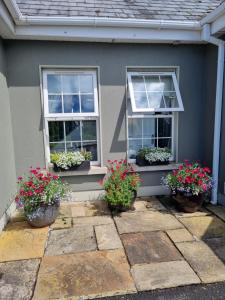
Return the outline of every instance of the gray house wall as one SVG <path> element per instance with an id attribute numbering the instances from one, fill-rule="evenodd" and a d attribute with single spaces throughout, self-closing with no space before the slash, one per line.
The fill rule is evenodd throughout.
<path id="1" fill-rule="evenodd" d="M 0 162 L 1 169 L 0 176 L 0 219 L 11 202 L 11 198 L 15 192 L 16 184 L 15 162 L 14 159 L 14 150 L 12 132 L 10 106 L 9 94 L 7 85 L 6 74 L 6 64 L 5 51 L 2 40 L 0 38 L 0 103 L 1 107 L 0 112 Z"/>
<path id="2" fill-rule="evenodd" d="M 179 75 L 180 85 L 185 111 L 179 114 L 178 137 L 178 160 L 188 159 L 192 160 L 205 159 L 203 152 L 205 140 L 202 132 L 204 120 L 203 107 L 205 103 L 204 91 L 205 81 L 205 62 L 206 47 L 202 45 L 175 45 L 128 44 L 89 43 L 33 41 L 6 41 L 6 46 L 8 73 L 8 81 L 10 96 L 14 144 L 17 176 L 32 166 L 43 166 L 45 162 L 40 89 L 39 65 L 56 66 L 96 66 L 100 68 L 100 84 L 102 141 L 102 151 L 104 164 L 108 159 L 125 158 L 126 154 L 125 88 L 126 84 L 126 66 L 163 66 L 179 66 L 180 70 Z M 77 189 L 88 189 L 99 188 L 95 182 L 101 176 L 93 176 L 90 180 L 74 178 L 69 179 Z M 160 185 L 161 174 L 148 173 L 144 176 L 144 185 Z"/>

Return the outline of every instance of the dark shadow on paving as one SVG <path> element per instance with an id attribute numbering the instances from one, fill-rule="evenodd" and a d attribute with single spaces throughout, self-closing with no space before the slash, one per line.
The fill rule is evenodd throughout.
<path id="1" fill-rule="evenodd" d="M 201 300 L 205 299 L 210 300 L 225 300 L 225 281 L 220 283 L 204 285 L 195 285 L 175 288 L 159 290 L 134 294 L 130 295 L 111 297 L 101 298 L 101 300 L 158 300 Z"/>

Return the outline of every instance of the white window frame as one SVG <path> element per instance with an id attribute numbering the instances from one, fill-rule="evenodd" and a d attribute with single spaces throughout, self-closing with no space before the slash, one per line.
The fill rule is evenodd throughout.
<path id="1" fill-rule="evenodd" d="M 147 115 L 134 115 L 136 114 L 128 116 L 127 134 L 128 146 L 127 152 L 128 154 L 128 162 L 131 163 L 136 163 L 136 159 L 130 159 L 129 156 L 129 141 L 133 139 L 138 139 L 142 140 L 144 138 L 129 138 L 129 119 L 133 119 L 142 118 L 140 119 L 147 118 L 147 119 L 154 118 L 152 119 L 158 118 L 156 119 L 163 118 L 170 118 L 172 119 L 171 130 L 171 137 L 160 137 L 154 138 L 154 140 L 170 138 L 171 140 L 171 153 L 172 155 L 170 161 L 174 161 L 175 159 L 175 127 L 174 129 L 175 123 L 175 119 L 174 114 L 170 114 L 166 115 L 166 114 L 155 115 L 151 114 Z M 158 133 L 158 127 L 157 129 L 157 135 Z M 158 125 L 158 122 L 157 123 Z"/>
<path id="2" fill-rule="evenodd" d="M 44 104 L 44 116 L 47 117 L 63 117 L 78 116 L 76 117 L 85 116 L 89 117 L 92 116 L 99 116 L 98 98 L 97 79 L 97 72 L 95 71 L 81 70 L 51 70 L 44 70 L 43 73 L 43 84 Z M 82 113 L 84 112 L 74 113 L 63 113 L 65 112 L 59 113 L 49 113 L 49 109 L 47 80 L 47 76 L 50 75 L 73 75 L 71 74 L 82 75 L 92 75 L 93 77 L 94 97 L 94 112 Z M 63 93 L 61 92 L 62 93 L 58 93 L 62 98 L 62 109 L 64 109 L 63 100 Z M 67 93 L 64 95 L 73 95 L 73 93 Z M 57 95 L 57 93 L 52 94 Z M 80 97 L 80 92 L 79 95 Z"/>
<path id="3" fill-rule="evenodd" d="M 42 70 L 43 97 L 44 120 L 45 132 L 45 137 L 46 157 L 47 163 L 50 163 L 50 143 L 49 130 L 48 121 L 79 121 L 96 120 L 96 132 L 97 151 L 98 161 L 91 161 L 91 165 L 100 165 L 101 160 L 100 156 L 101 152 L 100 135 L 100 120 L 99 116 L 98 95 L 97 73 L 97 69 L 96 71 L 70 69 L 68 70 L 52 70 L 50 69 L 46 70 Z M 47 76 L 49 74 L 65 75 L 71 74 L 93 74 L 94 94 L 94 102 L 95 112 L 85 113 L 57 113 L 55 114 L 49 113 L 48 106 L 48 99 Z"/>
<path id="4" fill-rule="evenodd" d="M 152 113 L 157 112 L 173 112 L 184 111 L 183 103 L 182 100 L 178 84 L 177 78 L 175 72 L 129 72 L 128 70 L 127 76 L 128 80 L 128 84 L 130 95 L 132 111 L 135 113 L 136 112 L 148 112 Z M 152 108 L 137 108 L 135 99 L 133 86 L 131 77 L 134 76 L 164 76 L 162 75 L 166 76 L 170 75 L 172 78 L 179 107 L 175 108 L 156 108 L 158 109 Z"/>

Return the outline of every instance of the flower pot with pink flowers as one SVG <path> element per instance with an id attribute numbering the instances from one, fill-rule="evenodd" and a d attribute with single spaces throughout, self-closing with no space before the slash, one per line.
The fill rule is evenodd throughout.
<path id="1" fill-rule="evenodd" d="M 116 160 L 112 161 L 108 161 L 108 171 L 105 177 L 100 183 L 103 187 L 105 191 L 104 199 L 107 203 L 110 209 L 115 212 L 119 212 L 126 211 L 132 209 L 135 199 L 137 196 L 137 191 L 140 185 L 140 179 L 139 174 L 135 173 L 131 165 L 127 164 L 126 160 Z"/>
<path id="2" fill-rule="evenodd" d="M 16 203 L 19 208 L 23 208 L 25 217 L 27 221 L 31 226 L 38 227 L 44 227 L 49 225 L 53 223 L 57 217 L 60 204 L 60 201 L 68 195 L 69 190 L 67 184 L 62 181 L 59 177 L 39 168 L 35 169 L 31 168 L 28 175 L 18 178 L 18 192 L 15 198 Z"/>
<path id="3" fill-rule="evenodd" d="M 186 162 L 179 166 L 178 170 L 174 170 L 165 177 L 163 181 L 166 186 L 170 188 L 173 198 L 176 202 L 179 209 L 184 212 L 191 213 L 198 211 L 201 207 L 205 199 L 210 192 L 212 188 L 212 178 L 210 174 L 211 170 L 207 167 L 203 167 L 197 162 L 192 163 Z"/>

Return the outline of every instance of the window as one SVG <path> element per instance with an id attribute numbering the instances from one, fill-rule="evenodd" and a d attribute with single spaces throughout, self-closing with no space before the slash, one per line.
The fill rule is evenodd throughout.
<path id="1" fill-rule="evenodd" d="M 99 125 L 97 80 L 95 71 L 84 71 L 72 70 L 70 71 L 44 71 L 43 74 L 44 100 L 44 109 L 46 133 L 47 150 L 48 162 L 50 159 L 50 153 L 54 152 L 87 150 L 92 152 L 94 164 L 99 162 L 99 154 L 98 131 Z"/>
<path id="2" fill-rule="evenodd" d="M 128 157 L 131 162 L 135 162 L 136 157 L 138 150 L 144 147 L 152 147 L 167 148 L 171 150 L 173 160 L 175 157 L 175 133 L 175 121 L 177 114 L 176 112 L 184 110 L 176 76 L 174 72 L 129 72 L 127 77 L 128 79 L 128 89 L 129 94 L 128 105 Z"/>
<path id="3" fill-rule="evenodd" d="M 183 106 L 177 80 L 175 73 L 128 73 L 128 82 L 132 108 L 133 112 L 162 112 L 183 111 Z"/>

